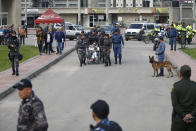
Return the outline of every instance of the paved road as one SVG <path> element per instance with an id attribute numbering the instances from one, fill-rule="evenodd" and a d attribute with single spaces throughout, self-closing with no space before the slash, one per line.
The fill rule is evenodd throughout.
<path id="1" fill-rule="evenodd" d="M 57 64 L 39 76 L 32 80 L 35 92 L 44 102 L 49 123 L 49 131 L 87 131 L 90 123 L 94 123 L 91 117 L 91 112 L 89 108 L 91 104 L 98 99 L 104 99 L 109 103 L 111 108 L 110 119 L 119 122 L 125 131 L 167 131 L 170 129 L 171 113 L 170 90 L 173 82 L 177 81 L 177 77 L 171 78 L 164 77 L 160 78 L 152 78 L 152 68 L 148 61 L 148 56 L 153 54 L 151 45 L 146 45 L 140 42 L 134 41 L 130 41 L 126 44 L 126 48 L 123 51 L 123 65 L 113 65 L 110 67 L 106 68 L 102 65 L 87 65 L 86 67 L 80 68 L 76 53 L 74 52 Z M 15 92 L 0 102 L 0 131 L 14 131 L 17 118 L 17 112 L 20 100 L 17 95 L 17 92 Z M 114 62 L 113 58 L 111 62 Z"/>

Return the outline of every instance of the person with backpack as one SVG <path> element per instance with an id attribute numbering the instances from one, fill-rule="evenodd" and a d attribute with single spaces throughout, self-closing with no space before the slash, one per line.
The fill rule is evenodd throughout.
<path id="1" fill-rule="evenodd" d="M 123 131 L 119 124 L 113 121 L 109 121 L 108 117 L 109 113 L 109 105 L 103 100 L 97 100 L 96 102 L 92 104 L 90 108 L 92 109 L 92 115 L 93 119 L 97 122 L 97 125 L 96 126 L 90 125 L 90 131 Z"/>
<path id="2" fill-rule="evenodd" d="M 25 45 L 25 40 L 26 32 L 24 27 L 20 28 L 19 30 L 20 42 L 21 46 L 22 44 Z"/>

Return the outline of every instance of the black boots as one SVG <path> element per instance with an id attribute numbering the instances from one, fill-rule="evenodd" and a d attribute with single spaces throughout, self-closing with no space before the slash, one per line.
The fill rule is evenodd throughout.
<path id="1" fill-rule="evenodd" d="M 115 64 L 117 64 L 117 57 L 115 57 Z"/>
<path id="2" fill-rule="evenodd" d="M 109 66 L 111 66 L 111 61 L 109 57 Z"/>
<path id="3" fill-rule="evenodd" d="M 16 70 L 16 76 L 19 76 L 19 72 L 17 67 Z"/>
<path id="4" fill-rule="evenodd" d="M 12 71 L 12 75 L 20 76 L 19 75 L 18 69 L 17 68 L 15 73 L 15 69 L 12 69 L 13 73 Z"/>
<path id="5" fill-rule="evenodd" d="M 159 72 L 158 77 L 163 76 L 164 76 L 164 68 L 161 68 L 160 70 L 160 74 Z"/>
<path id="6" fill-rule="evenodd" d="M 119 64 L 121 64 L 121 58 L 119 58 Z"/>

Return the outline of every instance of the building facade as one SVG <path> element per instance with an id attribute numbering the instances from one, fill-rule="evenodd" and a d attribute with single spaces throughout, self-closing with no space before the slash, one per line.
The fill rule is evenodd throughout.
<path id="1" fill-rule="evenodd" d="M 64 21 L 69 22 L 75 24 L 79 23 L 86 27 L 91 27 L 94 25 L 104 25 L 107 23 L 112 24 L 113 22 L 124 23 L 127 25 L 138 22 L 147 22 L 166 23 L 178 20 L 175 18 L 179 16 L 179 7 L 173 7 L 173 1 L 169 0 L 80 0 L 80 2 L 77 0 L 27 0 L 27 7 L 28 25 L 33 28 L 34 24 L 34 20 L 40 15 L 45 12 L 48 8 L 52 9 L 64 19 Z M 22 9 L 21 13 L 23 24 L 24 22 L 24 17 L 25 11 L 24 9 L 25 5 L 24 0 L 21 0 L 21 5 Z M 78 3 L 80 4 L 80 8 L 78 10 Z M 174 13 L 178 13 L 175 16 Z M 77 16 L 80 15 L 80 17 Z"/>
<path id="2" fill-rule="evenodd" d="M 20 3 L 21 0 L 0 0 L 0 25 L 12 25 L 12 24 L 16 27 L 18 27 L 20 25 L 21 21 L 21 5 L 17 3 Z"/>

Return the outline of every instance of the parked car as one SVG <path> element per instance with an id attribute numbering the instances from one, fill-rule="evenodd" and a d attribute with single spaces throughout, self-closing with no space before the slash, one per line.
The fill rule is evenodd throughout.
<path id="1" fill-rule="evenodd" d="M 135 24 L 131 24 L 125 31 L 125 40 L 127 41 L 131 39 L 139 39 L 139 34 L 142 29 L 144 29 L 145 33 L 147 34 L 151 31 L 153 31 L 155 27 L 155 23 L 133 23 Z"/>
<path id="2" fill-rule="evenodd" d="M 114 28 L 110 25 L 101 25 L 100 28 L 100 30 L 105 32 L 105 34 L 113 35 L 112 34 L 112 28 Z"/>
<path id="3" fill-rule="evenodd" d="M 83 31 L 86 33 L 91 32 L 83 27 L 84 26 L 71 24 L 65 27 L 66 37 L 67 38 L 71 40 L 77 39 L 81 34 L 82 30 Z"/>

